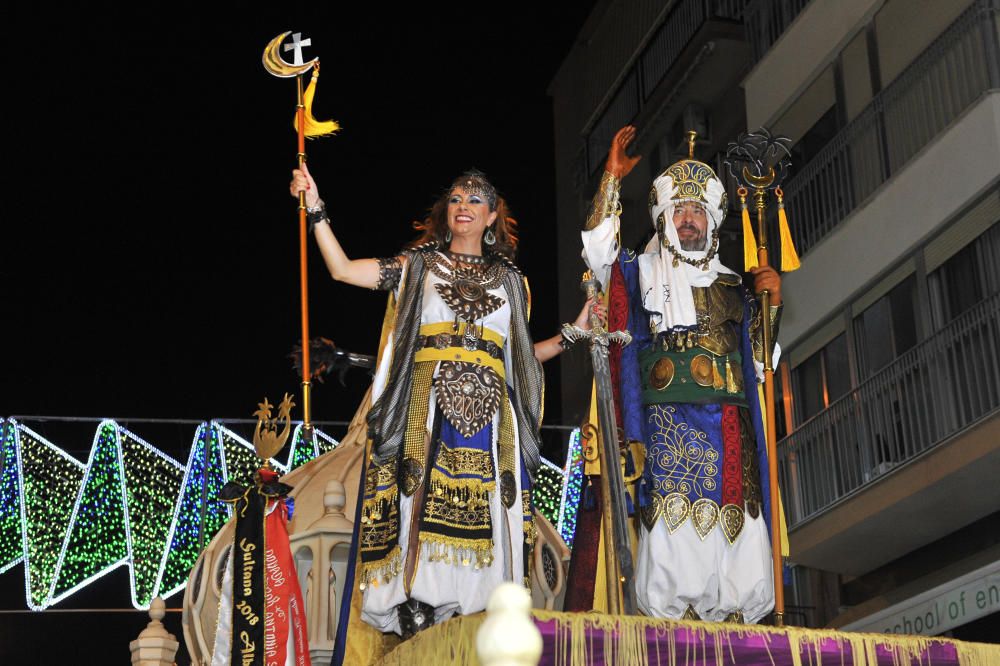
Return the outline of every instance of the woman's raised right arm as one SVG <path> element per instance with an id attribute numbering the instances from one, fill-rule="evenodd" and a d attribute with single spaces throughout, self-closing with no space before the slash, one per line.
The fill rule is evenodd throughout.
<path id="1" fill-rule="evenodd" d="M 314 234 L 328 270 L 334 279 L 352 285 L 373 289 L 380 284 L 380 265 L 378 260 L 370 258 L 352 260 L 346 255 L 332 230 L 332 225 L 324 214 L 325 222 L 314 224 Z M 290 192 L 297 200 L 299 191 L 305 191 L 307 209 L 314 209 L 323 205 L 318 193 L 318 189 L 305 164 L 302 168 L 293 170 L 293 176 L 290 186 Z"/>

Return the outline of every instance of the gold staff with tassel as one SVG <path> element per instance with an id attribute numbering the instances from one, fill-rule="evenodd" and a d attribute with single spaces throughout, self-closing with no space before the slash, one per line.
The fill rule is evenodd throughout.
<path id="1" fill-rule="evenodd" d="M 280 78 L 296 78 L 297 90 L 296 114 L 294 124 L 297 134 L 297 157 L 298 169 L 302 168 L 306 160 L 305 139 L 334 134 L 340 127 L 335 121 L 317 121 L 312 114 L 312 106 L 319 75 L 319 59 L 315 58 L 303 63 L 302 48 L 311 45 L 311 39 L 303 39 L 301 34 L 288 31 L 279 35 L 269 42 L 263 53 L 263 65 L 268 72 Z M 304 191 L 299 191 L 299 220 L 300 282 L 302 346 L 303 436 L 312 439 L 311 406 L 311 371 L 309 330 L 307 252 L 308 235 L 307 214 Z M 293 63 L 288 63 L 281 56 L 282 44 L 291 33 L 292 41 L 284 46 L 283 51 L 293 51 Z M 312 69 L 312 74 L 308 87 L 303 91 L 303 75 Z"/>
<path id="2" fill-rule="evenodd" d="M 774 135 L 762 128 L 741 136 L 728 146 L 726 165 L 730 174 L 739 185 L 737 192 L 740 202 L 743 227 L 745 271 L 769 266 L 766 218 L 768 192 L 773 190 L 778 206 L 779 234 L 781 242 L 781 271 L 785 273 L 798 269 L 800 262 L 794 247 L 784 208 L 783 192 L 780 186 L 790 166 L 790 139 Z M 776 444 L 776 414 L 773 359 L 774 343 L 771 316 L 771 294 L 766 290 L 760 293 L 764 376 L 765 432 L 769 466 L 771 540 L 773 564 L 775 610 L 775 625 L 784 625 L 784 601 L 782 551 L 782 521 L 780 507 Z M 746 198 L 752 191 L 757 217 L 757 236 L 755 240 Z"/>

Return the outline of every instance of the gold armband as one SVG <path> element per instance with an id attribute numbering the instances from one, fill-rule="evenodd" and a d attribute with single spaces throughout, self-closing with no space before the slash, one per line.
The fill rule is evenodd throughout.
<path id="1" fill-rule="evenodd" d="M 608 171 L 604 171 L 597 191 L 593 199 L 591 209 L 585 225 L 585 230 L 591 230 L 598 226 L 606 217 L 620 214 L 621 208 L 619 199 L 621 180 Z"/>

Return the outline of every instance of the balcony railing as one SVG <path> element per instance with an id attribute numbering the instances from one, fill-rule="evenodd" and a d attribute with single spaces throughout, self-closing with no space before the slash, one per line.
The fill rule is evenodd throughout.
<path id="1" fill-rule="evenodd" d="M 965 428 L 1000 410 L 1000 293 L 995 293 L 962 315 L 808 421 L 778 444 L 779 482 L 782 489 L 790 528 L 805 522 L 900 465 L 910 461 Z"/>
<path id="2" fill-rule="evenodd" d="M 786 184 L 785 189 L 795 243 L 800 252 L 807 252 L 835 228 L 853 211 L 988 90 L 1000 87 L 1000 49 L 997 24 L 1000 0 L 977 0 L 894 81 L 877 95 L 865 109 L 841 131 Z"/>
<path id="3" fill-rule="evenodd" d="M 676 2 L 670 12 L 637 59 L 632 68 L 622 80 L 616 92 L 587 135 L 586 143 L 587 174 L 593 174 L 604 161 L 610 142 L 616 131 L 634 119 L 696 33 L 709 20 L 718 19 L 736 22 L 742 21 L 743 11 L 748 0 L 681 0 Z"/>
<path id="4" fill-rule="evenodd" d="M 759 62 L 765 54 L 784 32 L 792 22 L 811 0 L 755 0 L 747 5 L 745 12 L 745 22 L 747 37 L 750 44 L 753 64 Z"/>

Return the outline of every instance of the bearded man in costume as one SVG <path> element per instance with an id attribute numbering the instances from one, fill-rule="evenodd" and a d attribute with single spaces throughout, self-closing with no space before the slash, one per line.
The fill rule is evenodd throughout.
<path id="1" fill-rule="evenodd" d="M 654 180 L 649 196 L 649 210 L 656 232 L 641 254 L 619 247 L 619 184 L 640 159 L 625 154 L 635 135 L 634 127 L 625 127 L 614 136 L 604 173 L 583 233 L 584 259 L 608 293 L 608 330 L 629 329 L 634 342 L 610 356 L 618 422 L 628 442 L 641 442 L 626 449 L 646 452 L 625 465 L 641 471 L 635 492 L 640 520 L 635 582 L 638 606 L 643 613 L 657 617 L 758 622 L 774 607 L 773 580 L 768 520 L 769 508 L 766 452 L 758 387 L 762 365 L 760 308 L 754 296 L 741 285 L 741 276 L 722 264 L 718 257 L 719 227 L 728 215 L 725 188 L 709 165 L 687 158 L 670 166 Z M 772 307 L 769 314 L 776 333 L 781 306 L 780 279 L 771 267 L 753 270 L 755 292 L 770 290 Z"/>

